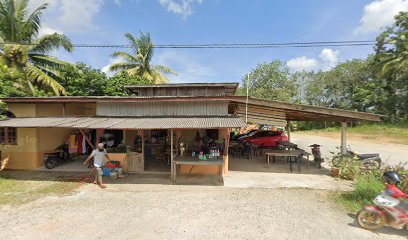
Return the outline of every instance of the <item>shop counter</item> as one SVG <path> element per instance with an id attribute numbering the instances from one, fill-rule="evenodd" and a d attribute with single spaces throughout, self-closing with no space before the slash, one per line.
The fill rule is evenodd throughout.
<path id="1" fill-rule="evenodd" d="M 174 182 L 178 173 L 183 173 L 205 175 L 214 175 L 218 174 L 222 177 L 224 162 L 221 155 L 220 159 L 199 160 L 198 157 L 194 157 L 176 156 L 172 162 L 173 173 L 172 178 Z"/>

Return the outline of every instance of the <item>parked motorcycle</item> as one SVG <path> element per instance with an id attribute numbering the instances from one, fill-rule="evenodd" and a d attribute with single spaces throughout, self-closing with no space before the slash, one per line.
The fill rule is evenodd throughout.
<path id="1" fill-rule="evenodd" d="M 324 160 L 321 156 L 320 146 L 321 147 L 323 146 L 318 144 L 315 144 L 308 146 L 311 147 L 312 152 L 314 159 L 314 161 L 316 165 L 320 170 L 321 168 L 321 164 Z"/>
<path id="2" fill-rule="evenodd" d="M 64 144 L 60 146 L 53 152 L 47 153 L 45 153 L 43 161 L 44 161 L 44 164 L 47 169 L 51 169 L 61 164 L 70 160 L 71 160 L 70 155 L 68 149 L 68 145 L 66 144 Z"/>
<path id="3" fill-rule="evenodd" d="M 404 193 L 391 183 L 387 183 L 384 192 L 377 196 L 374 200 L 374 205 L 369 205 L 364 207 L 358 212 L 357 217 L 357 221 L 360 226 L 368 230 L 377 230 L 381 228 L 386 225 L 390 226 L 390 227 L 399 229 L 404 228 L 408 230 L 408 195 Z M 398 179 L 399 177 L 396 172 L 389 172 L 384 174 L 385 177 L 387 174 L 391 174 L 396 175 Z"/>
<path id="4" fill-rule="evenodd" d="M 339 154 L 338 154 L 332 158 L 332 163 L 335 167 L 339 167 L 344 157 L 351 157 L 360 161 L 361 161 L 362 165 L 368 169 L 380 169 L 382 164 L 381 156 L 377 153 L 365 154 L 360 154 L 352 150 L 351 150 L 350 146 L 347 146 L 347 151 L 345 155 Z"/>

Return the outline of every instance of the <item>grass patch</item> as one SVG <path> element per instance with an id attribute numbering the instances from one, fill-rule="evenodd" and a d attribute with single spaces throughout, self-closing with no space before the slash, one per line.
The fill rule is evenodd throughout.
<path id="1" fill-rule="evenodd" d="M 379 140 L 393 143 L 404 144 L 408 145 L 408 123 L 393 124 L 385 123 L 375 123 L 371 124 L 365 124 L 359 125 L 355 127 L 348 127 L 348 134 L 352 137 L 357 137 L 366 139 Z M 330 128 L 305 131 L 303 132 L 308 133 L 319 133 L 338 134 L 342 131 L 340 127 L 332 127 Z"/>
<path id="2" fill-rule="evenodd" d="M 81 185 L 79 182 L 50 181 L 37 181 L 23 180 L 11 179 L 5 178 L 0 176 L 0 204 L 21 204 L 33 201 L 39 198 L 44 197 L 50 195 L 64 195 L 70 193 Z"/>
<path id="3" fill-rule="evenodd" d="M 353 212 L 357 212 L 364 206 L 372 203 L 373 199 L 380 193 L 384 190 L 384 183 L 379 180 L 375 177 L 371 175 L 360 175 L 355 180 L 355 190 L 350 192 L 345 192 L 335 195 L 334 198 L 335 202 L 343 206 L 348 210 Z"/>

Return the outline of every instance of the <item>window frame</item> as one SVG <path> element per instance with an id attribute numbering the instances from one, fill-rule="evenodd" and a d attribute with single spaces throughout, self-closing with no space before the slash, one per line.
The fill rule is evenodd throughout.
<path id="1" fill-rule="evenodd" d="M 12 127 L 2 127 L 4 128 L 0 128 L 0 144 L 7 145 L 18 145 L 18 128 Z M 9 133 L 13 132 L 12 133 L 12 134 Z"/>

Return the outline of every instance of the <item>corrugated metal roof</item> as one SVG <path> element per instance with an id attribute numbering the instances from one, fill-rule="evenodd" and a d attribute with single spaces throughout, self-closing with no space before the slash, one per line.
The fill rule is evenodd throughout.
<path id="1" fill-rule="evenodd" d="M 225 116 L 223 117 L 179 117 L 131 118 L 117 118 L 95 117 L 55 117 L 33 118 L 16 118 L 0 121 L 0 127 L 14 127 L 37 128 L 55 128 L 53 127 L 65 128 L 98 129 L 98 128 L 109 129 L 193 129 L 200 128 L 204 129 L 219 128 L 225 128 L 242 127 L 246 125 L 241 118 L 234 116 Z"/>

